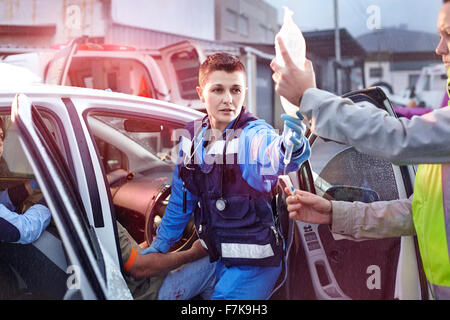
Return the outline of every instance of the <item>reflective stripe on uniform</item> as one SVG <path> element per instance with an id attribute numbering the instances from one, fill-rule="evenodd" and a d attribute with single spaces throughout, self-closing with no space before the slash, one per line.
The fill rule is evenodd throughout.
<path id="1" fill-rule="evenodd" d="M 217 142 L 216 140 L 206 154 L 211 155 L 222 155 L 223 153 L 225 140 L 218 140 Z M 234 154 L 238 153 L 239 138 L 235 138 L 227 143 L 226 154 Z"/>
<path id="2" fill-rule="evenodd" d="M 181 142 L 181 148 L 185 156 L 186 155 L 190 155 L 191 151 L 192 143 L 192 141 L 184 137 L 182 137 Z"/>
<path id="3" fill-rule="evenodd" d="M 254 244 L 232 243 L 221 243 L 222 257 L 225 258 L 233 258 L 256 259 L 261 259 L 269 257 L 274 256 L 274 253 L 270 244 L 262 245 Z"/>

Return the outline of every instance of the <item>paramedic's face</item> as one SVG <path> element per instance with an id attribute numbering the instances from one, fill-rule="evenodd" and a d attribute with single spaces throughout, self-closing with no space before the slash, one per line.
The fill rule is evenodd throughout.
<path id="1" fill-rule="evenodd" d="M 197 91 L 201 100 L 205 105 L 210 121 L 212 128 L 217 129 L 223 132 L 229 123 L 235 119 L 239 114 L 245 99 L 246 85 L 244 72 L 240 71 L 228 72 L 220 70 L 211 72 L 207 77 L 206 81 L 202 87 L 197 87 Z"/>
<path id="2" fill-rule="evenodd" d="M 449 71 L 450 67 L 450 3 L 445 3 L 441 8 L 440 13 L 439 11 L 438 19 L 437 23 L 438 31 L 441 37 L 440 41 L 436 49 L 436 53 L 441 56 L 446 68 L 447 72 Z"/>

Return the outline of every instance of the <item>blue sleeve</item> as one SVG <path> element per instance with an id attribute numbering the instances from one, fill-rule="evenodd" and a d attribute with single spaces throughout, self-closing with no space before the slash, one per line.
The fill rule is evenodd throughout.
<path id="1" fill-rule="evenodd" d="M 28 244 L 36 241 L 48 225 L 50 223 L 51 215 L 49 209 L 43 205 L 37 204 L 28 209 L 24 214 L 18 214 L 9 210 L 6 206 L 0 203 L 0 240 L 5 241 L 24 244 Z"/>
<path id="2" fill-rule="evenodd" d="M 173 244 L 181 238 L 184 229 L 191 217 L 194 208 L 197 203 L 197 199 L 193 194 L 186 190 L 187 194 L 186 213 L 183 213 L 183 183 L 178 174 L 178 166 L 176 166 L 173 175 L 170 198 L 160 225 L 157 230 L 157 235 L 152 242 L 151 246 L 164 253 L 168 251 Z"/>
<path id="3" fill-rule="evenodd" d="M 284 148 L 282 145 L 282 136 L 278 135 L 274 129 L 263 120 L 257 120 L 251 122 L 243 131 L 239 140 L 238 155 L 238 159 L 243 177 L 254 189 L 264 192 L 269 192 L 277 182 L 278 176 L 284 173 L 285 166 L 284 163 Z M 291 160 L 286 168 L 286 172 L 299 171 L 300 165 L 310 157 L 310 149 L 308 141 L 304 137 L 304 146 L 292 154 Z"/>

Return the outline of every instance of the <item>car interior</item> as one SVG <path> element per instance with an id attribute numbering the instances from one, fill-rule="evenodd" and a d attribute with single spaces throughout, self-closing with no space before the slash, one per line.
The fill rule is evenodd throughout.
<path id="1" fill-rule="evenodd" d="M 103 164 L 108 181 L 115 210 L 116 219 L 124 226 L 137 243 L 151 242 L 162 217 L 170 195 L 170 187 L 174 165 L 172 161 L 178 149 L 173 147 L 178 143 L 177 129 L 183 129 L 181 124 L 166 122 L 162 125 L 159 119 L 145 119 L 121 115 L 111 115 L 95 113 L 89 113 L 87 122 L 95 140 L 100 160 Z M 186 240 L 192 238 L 194 233 L 193 224 L 190 224 L 186 229 L 184 238 L 171 249 L 176 250 L 184 244 Z"/>

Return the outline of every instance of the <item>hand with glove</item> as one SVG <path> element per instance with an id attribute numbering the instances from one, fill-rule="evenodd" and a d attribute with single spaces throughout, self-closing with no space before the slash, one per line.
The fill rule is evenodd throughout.
<path id="1" fill-rule="evenodd" d="M 160 253 L 160 251 L 154 247 L 152 246 L 151 246 L 146 249 L 140 252 L 143 255 L 145 255 L 149 253 Z"/>
<path id="2" fill-rule="evenodd" d="M 299 111 L 297 111 L 296 114 L 298 118 L 284 114 L 281 115 L 281 119 L 285 122 L 285 126 L 284 131 L 288 130 L 292 131 L 292 135 L 286 133 L 288 132 L 283 132 L 283 144 L 285 148 L 289 144 L 293 144 L 293 153 L 301 149 L 304 143 L 304 135 L 306 128 L 304 124 L 302 123 L 303 117 Z"/>

